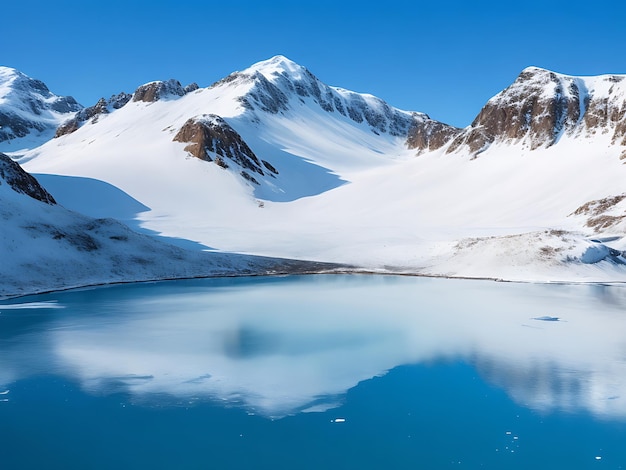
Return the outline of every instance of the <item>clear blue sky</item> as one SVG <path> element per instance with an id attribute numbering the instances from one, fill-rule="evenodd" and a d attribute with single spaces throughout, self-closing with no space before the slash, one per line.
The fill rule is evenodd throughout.
<path id="1" fill-rule="evenodd" d="M 593 2 L 534 0 L 519 2 L 441 1 L 289 1 L 201 0 L 105 1 L 6 1 L 0 9 L 0 22 L 3 39 L 0 51 L 0 65 L 14 67 L 45 82 L 54 93 L 72 95 L 82 104 L 91 105 L 99 98 L 123 91 L 130 92 L 144 82 L 171 78 L 206 86 L 234 71 L 281 53 L 307 68 L 327 84 L 373 94 L 402 109 L 426 112 L 433 118 L 459 126 L 468 125 L 488 98 L 510 84 L 524 67 L 534 65 L 569 74 L 588 75 L 607 73 L 626 73 L 626 2 L 598 0 Z"/>

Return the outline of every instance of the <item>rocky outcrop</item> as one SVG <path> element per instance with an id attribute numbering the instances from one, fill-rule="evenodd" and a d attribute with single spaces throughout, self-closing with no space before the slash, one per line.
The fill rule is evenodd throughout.
<path id="1" fill-rule="evenodd" d="M 592 228 L 597 232 L 611 228 L 626 219 L 626 211 L 616 211 L 616 206 L 626 199 L 626 193 L 614 196 L 590 201 L 577 208 L 570 216 L 584 216 L 588 217 L 585 226 Z"/>
<path id="2" fill-rule="evenodd" d="M 97 122 L 100 115 L 109 113 L 116 109 L 119 109 L 129 102 L 132 97 L 132 95 L 123 92 L 119 94 L 111 96 L 108 100 L 102 98 L 93 106 L 85 108 L 75 114 L 75 116 L 62 124 L 58 127 L 55 134 L 55 138 L 74 132 L 86 122 L 89 121 L 93 123 Z"/>
<path id="3" fill-rule="evenodd" d="M 234 164 L 241 168 L 241 176 L 254 183 L 259 183 L 248 171 L 255 173 L 262 176 L 266 174 L 275 175 L 279 172 L 269 163 L 258 158 L 238 133 L 220 116 L 210 114 L 189 119 L 180 129 L 173 140 L 178 142 L 189 143 L 184 149 L 195 157 L 207 161 L 212 161 L 224 168 L 229 168 L 230 164 Z"/>
<path id="4" fill-rule="evenodd" d="M 604 76 L 603 81 L 609 90 L 605 96 L 600 96 L 595 99 L 589 99 L 586 106 L 586 111 L 584 115 L 584 123 L 589 132 L 594 133 L 598 131 L 603 132 L 613 132 L 612 138 L 612 142 L 626 147 L 626 92 L 626 81 L 624 76 Z"/>
<path id="5" fill-rule="evenodd" d="M 531 150 L 553 146 L 564 136 L 592 136 L 596 134 L 609 134 L 613 144 L 626 146 L 626 81 L 624 76 L 574 77 L 535 67 L 526 68 L 510 86 L 487 102 L 470 126 L 464 129 L 459 129 L 431 119 L 423 113 L 409 113 L 393 108 L 378 98 L 325 85 L 306 69 L 280 55 L 267 61 L 261 62 L 242 72 L 237 72 L 216 83 L 211 87 L 241 86 L 247 91 L 238 98 L 243 107 L 253 112 L 261 112 L 273 114 L 286 113 L 300 105 L 312 102 L 325 112 L 338 113 L 355 122 L 369 127 L 373 133 L 404 137 L 409 148 L 422 152 L 445 148 L 446 153 L 463 152 L 475 157 L 495 143 L 504 142 L 524 145 Z M 626 160 L 626 148 L 622 156 Z"/>
<path id="6" fill-rule="evenodd" d="M 416 149 L 420 152 L 436 150 L 444 146 L 452 139 L 461 133 L 461 129 L 427 118 L 420 119 L 416 118 L 414 124 L 408 129 L 407 144 L 408 148 L 412 149 Z"/>
<path id="7" fill-rule="evenodd" d="M 137 102 L 154 102 L 161 99 L 176 98 L 183 96 L 188 93 L 198 89 L 198 85 L 194 83 L 183 87 L 178 80 L 171 79 L 166 81 L 156 81 L 145 84 L 137 88 L 133 95 L 132 101 Z"/>
<path id="8" fill-rule="evenodd" d="M 18 163 L 14 162 L 11 158 L 0 152 L 0 186 L 4 183 L 8 184 L 14 191 L 21 193 L 48 204 L 56 204 L 54 199 L 38 182 L 34 177 L 22 169 Z"/>
<path id="9" fill-rule="evenodd" d="M 34 131 L 40 132 L 45 131 L 48 126 L 43 122 L 25 118 L 16 113 L 9 110 L 7 111 L 0 110 L 0 142 L 17 138 L 25 137 L 30 133 Z"/>
<path id="10" fill-rule="evenodd" d="M 193 82 L 194 83 L 189 84 L 183 88 L 183 90 L 185 93 L 186 94 L 193 92 L 199 89 L 199 87 L 197 83 Z"/>
<path id="11" fill-rule="evenodd" d="M 0 66 L 0 142 L 22 138 L 34 133 L 41 133 L 47 131 L 53 131 L 64 118 L 64 114 L 69 115 L 83 109 L 71 96 L 58 96 L 52 93 L 42 81 L 31 78 L 14 69 Z"/>
<path id="12" fill-rule="evenodd" d="M 534 67 L 524 69 L 512 85 L 488 101 L 470 126 L 454 138 L 447 151 L 451 153 L 463 148 L 476 156 L 493 144 L 499 142 L 523 143 L 531 150 L 554 145 L 563 135 L 578 136 L 588 136 L 598 133 L 611 133 L 613 143 L 626 145 L 626 96 L 622 76 L 606 76 L 583 78 L 564 75 Z"/>
<path id="13" fill-rule="evenodd" d="M 177 81 L 172 79 L 167 81 L 156 81 L 140 86 L 132 95 L 123 92 L 108 99 L 101 98 L 96 104 L 80 111 L 72 118 L 65 122 L 57 128 L 55 138 L 75 132 L 86 122 L 96 123 L 101 115 L 109 113 L 126 105 L 129 101 L 154 102 L 162 99 L 175 98 L 183 96 L 198 89 L 198 85 L 193 83 L 184 87 Z"/>

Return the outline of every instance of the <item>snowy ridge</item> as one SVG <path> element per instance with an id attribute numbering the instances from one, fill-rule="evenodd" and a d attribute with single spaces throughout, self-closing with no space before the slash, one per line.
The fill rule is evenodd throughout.
<path id="1" fill-rule="evenodd" d="M 337 87 L 331 87 L 324 84 L 305 68 L 282 56 L 276 56 L 268 60 L 260 62 L 241 72 L 237 72 L 214 84 L 215 88 L 245 84 L 249 85 L 249 89 L 245 95 L 238 98 L 244 108 L 254 111 L 259 110 L 274 114 L 287 111 L 298 101 L 303 105 L 306 99 L 311 100 L 324 111 L 331 113 L 335 112 L 348 117 L 356 123 L 366 123 L 374 133 L 387 133 L 393 136 L 406 137 L 409 128 L 417 122 L 429 120 L 428 116 L 422 113 L 401 111 L 390 106 L 382 100 L 372 95 L 357 93 Z"/>
<path id="2" fill-rule="evenodd" d="M 61 97 L 52 93 L 43 82 L 33 79 L 14 69 L 6 67 L 0 67 L 0 150 L 7 151 L 15 151 L 27 147 L 38 145 L 50 139 L 58 125 L 83 107 L 71 97 Z"/>
<path id="3" fill-rule="evenodd" d="M 91 120 L 92 124 L 96 123 L 101 115 L 110 113 L 116 109 L 118 109 L 125 105 L 133 96 L 122 92 L 117 95 L 114 95 L 106 101 L 103 97 L 94 105 L 83 109 L 78 112 L 70 119 L 64 122 L 56 129 L 55 138 L 74 132 L 87 121 Z"/>
<path id="4" fill-rule="evenodd" d="M 623 75 L 606 75 L 594 77 L 574 77 L 535 67 L 525 68 L 512 85 L 489 100 L 471 125 L 451 142 L 447 152 L 469 149 L 471 154 L 476 155 L 486 150 L 491 144 L 506 142 L 524 145 L 532 150 L 556 144 L 562 137 L 588 138 L 598 133 L 611 135 L 611 143 L 626 146 L 626 83 Z"/>
<path id="5" fill-rule="evenodd" d="M 199 156 L 184 150 L 190 148 L 177 135 L 190 119 L 197 122 L 209 114 L 221 119 L 239 136 L 236 140 L 248 148 L 251 159 L 235 157 L 236 165 L 225 164 L 224 153 L 219 154 L 210 147 L 225 149 L 223 145 L 204 145 L 200 157 L 239 179 L 257 198 L 279 201 L 290 201 L 340 186 L 352 178 L 351 173 L 409 157 L 406 145 L 408 131 L 423 123 L 434 123 L 424 115 L 397 110 L 376 98 L 343 90 L 337 91 L 323 84 L 304 68 L 280 56 L 232 75 L 208 88 L 182 87 L 178 81 L 153 82 L 140 86 L 130 101 L 124 100 L 123 105 L 114 110 L 105 100 L 79 114 L 60 129 L 58 135 L 76 132 L 76 136 L 65 136 L 27 154 L 19 161 L 24 162 L 39 154 L 37 171 L 46 171 L 47 161 L 62 173 L 99 178 L 98 172 L 75 173 L 77 160 L 83 160 L 86 167 L 93 168 L 94 159 L 113 166 L 118 154 L 120 160 L 149 158 L 143 169 L 154 166 L 154 155 Z M 132 194 L 133 188 L 125 185 L 117 178 L 107 181 Z M 110 149 L 106 155 L 92 150 L 95 146 Z M 254 162 L 256 176 L 249 173 L 252 168 L 242 161 Z M 144 142 L 138 144 L 136 136 L 149 136 Z M 91 148 L 85 153 L 84 142 L 90 142 Z M 133 149 L 143 147 L 140 158 Z M 56 152 L 62 153 L 61 158 L 53 157 Z"/>
<path id="6" fill-rule="evenodd" d="M 184 95 L 189 92 L 194 91 L 199 87 L 194 83 L 184 87 L 176 79 L 170 79 L 165 81 L 154 81 L 141 86 L 133 93 L 133 101 L 152 102 L 163 99 L 175 99 Z"/>

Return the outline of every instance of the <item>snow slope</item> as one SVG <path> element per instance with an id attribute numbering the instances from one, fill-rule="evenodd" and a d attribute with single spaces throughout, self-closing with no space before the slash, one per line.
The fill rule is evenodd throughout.
<path id="1" fill-rule="evenodd" d="M 95 219 L 71 211 L 61 206 L 9 157 L 0 153 L 0 251 L 2 258 L 0 265 L 0 298 L 11 296 L 86 285 L 171 278 L 223 275 L 262 274 L 281 272 L 294 272 L 325 268 L 305 263 L 238 255 L 185 250 L 160 241 L 151 236 L 134 232 L 116 220 L 108 218 Z"/>
<path id="2" fill-rule="evenodd" d="M 113 185 L 147 208 L 126 217 L 143 228 L 170 237 L 186 239 L 221 250 L 355 264 L 370 270 L 437 275 L 500 278 L 512 280 L 626 281 L 621 251 L 625 249 L 626 181 L 620 125 L 624 106 L 622 77 L 572 78 L 537 69 L 526 69 L 514 84 L 489 102 L 471 126 L 463 130 L 448 129 L 436 143 L 409 149 L 411 129 L 433 129 L 439 124 L 422 114 L 395 110 L 377 98 L 327 86 L 297 64 L 279 56 L 227 77 L 210 87 L 147 102 L 135 100 L 68 135 L 53 140 L 27 153 L 21 160 L 30 172 L 93 179 Z M 189 119 L 213 123 L 216 116 L 228 123 L 230 141 L 244 142 L 259 160 L 269 163 L 277 172 L 254 173 L 255 183 L 242 176 L 245 168 L 230 159 L 223 168 L 220 155 L 208 151 L 206 159 L 191 156 L 189 144 L 173 140 Z M 71 208 L 75 197 L 60 201 Z M 602 108 L 610 118 L 602 120 Z M 47 187 L 56 195 L 54 183 Z"/>

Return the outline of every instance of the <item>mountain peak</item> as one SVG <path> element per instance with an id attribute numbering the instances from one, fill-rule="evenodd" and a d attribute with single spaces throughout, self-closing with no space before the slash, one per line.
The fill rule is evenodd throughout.
<path id="1" fill-rule="evenodd" d="M 307 69 L 284 56 L 280 55 L 277 55 L 269 59 L 254 64 L 241 73 L 252 74 L 258 72 L 262 74 L 267 78 L 270 79 L 275 76 L 282 75 L 282 76 L 287 75 L 294 79 L 301 79 L 306 73 Z"/>
<path id="2" fill-rule="evenodd" d="M 533 83 L 538 85 L 557 84 L 561 84 L 565 81 L 570 81 L 578 77 L 555 72 L 551 70 L 535 66 L 529 66 L 522 70 L 513 84 L 509 88 L 520 85 L 525 85 L 529 83 Z"/>
<path id="3" fill-rule="evenodd" d="M 8 96 L 17 92 L 29 92 L 38 94 L 46 99 L 53 96 L 46 85 L 39 80 L 33 79 L 16 69 L 8 67 L 0 67 L 0 99 L 6 100 Z"/>
<path id="4" fill-rule="evenodd" d="M 5 66 L 0 66 L 0 86 L 11 83 L 16 80 L 21 79 L 27 79 L 25 80 L 31 79 L 27 75 L 14 68 Z"/>
<path id="5" fill-rule="evenodd" d="M 42 81 L 34 79 L 15 69 L 8 67 L 0 67 L 0 140 L 3 150 L 17 150 L 22 149 L 24 145 L 31 147 L 42 143 L 50 138 L 58 125 L 70 115 L 80 110 L 82 106 L 71 97 L 58 96 L 51 92 Z M 22 139 L 28 136 L 30 140 L 27 142 Z"/>
<path id="6" fill-rule="evenodd" d="M 213 84 L 210 88 L 231 87 L 235 88 L 239 87 L 237 100 L 244 109 L 252 113 L 261 112 L 272 114 L 284 113 L 298 109 L 303 106 L 308 106 L 312 109 L 320 109 L 327 113 L 337 113 L 357 124 L 367 125 L 374 134 L 386 133 L 395 137 L 406 137 L 413 126 L 429 119 L 427 115 L 399 110 L 390 106 L 382 100 L 371 95 L 358 93 L 326 85 L 306 68 L 281 55 L 277 55 L 267 60 L 259 62 L 240 72 L 236 72 Z"/>
<path id="7" fill-rule="evenodd" d="M 544 68 L 536 66 L 528 66 L 521 71 L 520 75 L 534 75 L 548 73 L 555 73 L 545 68 Z"/>
<path id="8" fill-rule="evenodd" d="M 604 75 L 588 77 L 570 76 L 534 66 L 525 68 L 511 85 L 490 99 L 470 126 L 453 141 L 447 152 L 452 152 L 462 147 L 469 147 L 470 153 L 476 156 L 496 142 L 521 143 L 532 150 L 542 147 L 549 147 L 555 144 L 564 136 L 574 137 L 593 136 L 598 132 L 611 135 L 611 143 L 626 146 L 626 111 L 623 106 L 626 89 L 623 84 L 624 75 Z"/>
<path id="9" fill-rule="evenodd" d="M 20 74 L 20 72 L 13 68 L 4 66 L 0 66 L 0 85 L 16 77 Z"/>

